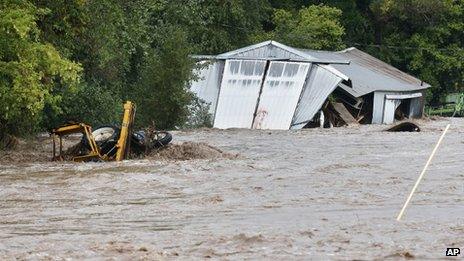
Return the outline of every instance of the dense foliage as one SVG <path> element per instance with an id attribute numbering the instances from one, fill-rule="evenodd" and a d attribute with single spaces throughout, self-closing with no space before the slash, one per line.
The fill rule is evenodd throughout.
<path id="1" fill-rule="evenodd" d="M 446 93 L 464 90 L 464 0 L 224 0 L 136 0 L 132 1 L 108 0 L 2 0 L 0 6 L 0 132 L 19 135 L 49 128 L 69 120 L 84 121 L 93 124 L 119 121 L 122 100 L 135 100 L 139 106 L 137 125 L 154 124 L 160 128 L 186 127 L 191 108 L 195 108 L 198 102 L 186 88 L 187 83 L 194 77 L 191 72 L 194 65 L 188 54 L 216 54 L 271 38 L 299 48 L 338 50 L 346 47 L 355 46 L 416 76 L 433 85 L 428 100 L 433 103 Z"/>
<path id="2" fill-rule="evenodd" d="M 67 87 L 72 88 L 78 81 L 78 75 L 81 69 L 79 65 L 63 58 L 57 50 L 50 44 L 39 41 L 40 33 L 35 22 L 39 16 L 46 15 L 47 10 L 38 8 L 27 1 L 13 0 L 4 0 L 0 4 L 0 133 L 19 134 L 26 131 L 34 130 L 40 122 L 45 104 L 55 107 L 59 105 L 61 96 L 53 94 L 56 89 Z"/>
<path id="3" fill-rule="evenodd" d="M 293 12 L 282 9 L 276 9 L 273 16 L 272 21 L 275 28 L 271 31 L 259 34 L 257 39 L 265 40 L 272 39 L 286 44 L 293 47 L 319 50 L 323 49 L 330 50 L 342 49 L 344 46 L 342 39 L 344 33 L 344 29 L 340 22 L 340 18 L 342 14 L 341 10 L 336 8 L 325 6 L 316 6 L 302 7 L 298 12 Z"/>

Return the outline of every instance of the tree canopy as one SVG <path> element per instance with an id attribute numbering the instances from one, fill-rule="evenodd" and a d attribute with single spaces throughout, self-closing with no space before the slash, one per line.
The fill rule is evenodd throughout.
<path id="1" fill-rule="evenodd" d="M 129 98 L 140 104 L 139 125 L 145 125 L 154 121 L 162 128 L 172 128 L 184 125 L 189 106 L 196 100 L 186 88 L 188 82 L 192 80 L 193 63 L 188 54 L 217 54 L 265 40 L 276 40 L 298 48 L 337 50 L 354 46 L 428 82 L 433 86 L 428 96 L 429 103 L 437 102 L 444 94 L 464 90 L 464 0 L 224 0 L 187 0 L 179 1 L 157 0 L 137 0 L 131 1 L 111 0 L 4 0 L 0 4 L 0 105 L 0 132 L 20 135 L 49 128 L 69 120 L 79 120 L 94 124 L 119 120 L 120 102 Z"/>
<path id="2" fill-rule="evenodd" d="M 333 7 L 312 5 L 312 6 L 302 8 L 297 11 L 289 11 L 282 9 L 276 9 L 274 13 L 272 21 L 275 27 L 272 31 L 263 33 L 257 36 L 256 40 L 272 39 L 294 47 L 320 50 L 324 49 L 329 50 L 334 50 L 341 49 L 345 46 L 342 40 L 344 33 L 344 29 L 340 22 L 342 11 Z"/>
<path id="3" fill-rule="evenodd" d="M 39 41 L 41 32 L 36 25 L 40 16 L 47 15 L 48 9 L 40 9 L 27 1 L 15 0 L 4 0 L 0 5 L 0 105 L 0 132 L 7 132 L 15 134 L 34 129 L 40 120 L 46 103 L 57 107 L 61 97 L 53 94 L 54 90 L 67 87 L 71 88 L 77 84 L 79 79 L 80 65 L 63 58 L 53 45 Z"/>

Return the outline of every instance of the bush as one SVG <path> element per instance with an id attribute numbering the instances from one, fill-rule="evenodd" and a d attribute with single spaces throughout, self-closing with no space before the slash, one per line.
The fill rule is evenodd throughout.
<path id="1" fill-rule="evenodd" d="M 106 90 L 97 84 L 82 84 L 76 89 L 62 94 L 61 103 L 59 108 L 55 108 L 49 105 L 45 109 L 45 114 L 43 124 L 45 128 L 50 129 L 58 126 L 70 121 L 79 122 L 83 122 L 95 126 L 107 124 L 114 124 L 119 125 L 121 120 L 121 115 L 123 108 L 123 103 L 119 98 L 110 91 Z"/>
<path id="2" fill-rule="evenodd" d="M 78 83 L 81 69 L 80 65 L 63 58 L 60 54 L 52 45 L 39 41 L 40 32 L 37 26 L 37 19 L 47 11 L 36 7 L 28 1 L 16 0 L 1 0 L 0 5 L 0 134 L 4 138 L 7 134 L 16 135 L 26 135 L 38 129 L 44 107 L 47 102 L 51 104 L 59 98 L 52 95 L 60 89 L 74 86 Z"/>
<path id="3" fill-rule="evenodd" d="M 159 129 L 170 129 L 182 126 L 184 125 L 189 114 L 188 106 L 190 105 L 194 95 L 187 89 L 187 83 L 191 80 L 194 61 L 189 58 L 190 51 L 186 38 L 185 33 L 179 29 L 173 28 L 165 28 L 160 37 L 156 37 L 153 49 L 149 51 L 142 67 L 142 73 L 140 79 L 132 88 L 131 94 L 135 99 L 138 108 L 137 125 L 142 126 L 149 126 L 153 124 Z"/>
<path id="4" fill-rule="evenodd" d="M 192 100 L 192 103 L 188 106 L 189 112 L 189 116 L 186 123 L 186 124 L 182 127 L 191 129 L 204 127 L 211 128 L 213 125 L 213 118 L 209 111 L 210 109 L 210 103 L 208 103 L 195 96 Z"/>

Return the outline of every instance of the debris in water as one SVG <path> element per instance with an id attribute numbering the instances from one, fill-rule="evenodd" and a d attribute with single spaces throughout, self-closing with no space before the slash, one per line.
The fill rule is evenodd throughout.
<path id="1" fill-rule="evenodd" d="M 233 240 L 238 241 L 242 243 L 246 243 L 247 245 L 255 243 L 260 243 L 264 242 L 264 237 L 260 234 L 252 236 L 247 236 L 246 234 L 242 233 L 239 234 L 233 237 Z"/>
<path id="2" fill-rule="evenodd" d="M 395 253 L 391 255 L 386 256 L 385 259 L 395 259 L 399 258 L 406 259 L 415 259 L 415 256 L 409 252 L 405 251 L 406 252 L 401 252 Z"/>
<path id="3" fill-rule="evenodd" d="M 13 149 L 1 151 L 0 149 L 0 164 L 13 164 L 42 163 L 49 162 L 51 157 L 50 149 L 51 151 L 50 138 L 48 137 L 37 137 L 37 138 L 25 140 L 23 139 L 18 139 L 18 145 Z M 67 145 L 69 143 L 64 143 Z"/>
<path id="4" fill-rule="evenodd" d="M 7 134 L 5 135 L 0 134 L 0 149 L 12 150 L 16 148 L 17 148 L 18 144 L 19 144 L 19 140 L 15 137 Z"/>
<path id="5" fill-rule="evenodd" d="M 394 132 L 419 132 L 421 131 L 419 126 L 411 122 L 403 122 L 385 131 Z"/>
<path id="6" fill-rule="evenodd" d="M 187 142 L 182 143 L 184 144 L 172 144 L 166 147 L 159 150 L 156 150 L 149 154 L 146 158 L 150 159 L 161 160 L 173 160 L 182 161 L 198 159 L 216 159 L 220 158 L 233 159 L 238 157 L 238 154 L 232 154 L 224 152 L 221 150 L 205 143 Z"/>

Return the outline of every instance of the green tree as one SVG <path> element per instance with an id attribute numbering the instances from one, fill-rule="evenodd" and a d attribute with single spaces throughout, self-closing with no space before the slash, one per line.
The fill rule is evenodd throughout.
<path id="1" fill-rule="evenodd" d="M 54 89 L 71 87 L 77 85 L 79 78 L 79 73 L 81 69 L 79 65 L 61 57 L 60 53 L 51 45 L 40 41 L 40 31 L 37 26 L 38 17 L 45 14 L 46 10 L 37 8 L 26 0 L 4 0 L 0 4 L 0 133 L 17 135 L 29 133 L 37 127 L 42 115 L 43 109 L 46 103 L 55 106 L 59 105 L 60 97 L 52 94 Z"/>
<path id="2" fill-rule="evenodd" d="M 84 35 L 86 27 L 90 20 L 86 11 L 87 1 L 81 0 L 29 0 L 38 8 L 49 10 L 37 20 L 37 25 L 41 32 L 40 37 L 41 41 L 52 44 L 64 57 L 73 60 L 78 60 L 78 55 L 82 47 L 81 42 L 85 35 Z"/>
<path id="3" fill-rule="evenodd" d="M 175 1 L 158 1 L 155 8 L 153 8 L 151 19 L 151 24 L 159 26 L 164 25 L 175 25 L 182 29 L 186 33 L 187 39 L 192 47 L 192 51 L 198 54 L 215 54 L 224 52 L 250 44 L 252 35 L 262 31 L 263 25 L 269 20 L 272 10 L 267 0 L 229 0 L 225 1 L 209 0 L 194 0 L 184 1 L 183 5 Z"/>
<path id="4" fill-rule="evenodd" d="M 337 50 L 344 47 L 342 39 L 344 33 L 344 29 L 340 22 L 340 18 L 343 13 L 339 9 L 322 5 L 313 5 L 300 9 L 297 13 L 281 9 L 276 10 L 273 17 L 273 22 L 276 28 L 272 31 L 264 34 L 257 35 L 256 40 L 264 40 L 265 38 L 277 40 L 294 47 L 302 48 L 315 49 Z"/>
<path id="5" fill-rule="evenodd" d="M 279 1 L 269 0 L 274 8 L 282 8 L 294 15 L 302 6 L 322 4 L 340 9 L 343 13 L 340 22 L 346 30 L 343 40 L 347 46 L 355 46 L 385 61 L 406 72 L 416 76 L 429 83 L 433 86 L 428 96 L 429 102 L 436 103 L 449 92 L 463 91 L 464 84 L 463 79 L 464 68 L 462 63 L 464 42 L 463 27 L 464 19 L 463 15 L 464 1 L 444 0 L 293 0 Z"/>
<path id="6" fill-rule="evenodd" d="M 140 101 L 138 117 L 140 121 L 149 124 L 151 120 L 155 120 L 159 126 L 173 126 L 172 122 L 180 125 L 179 119 L 185 119 L 185 97 L 190 97 L 184 80 L 171 81 L 166 88 L 160 88 L 159 83 L 169 78 L 168 72 L 170 60 L 174 58 L 181 64 L 189 58 L 185 51 L 192 52 L 191 44 L 186 42 L 178 46 L 174 44 L 169 48 L 174 48 L 169 59 L 167 56 L 161 60 L 162 54 L 168 50 L 160 43 L 169 42 L 172 37 L 171 32 L 179 33 L 186 36 L 180 40 L 189 39 L 185 31 L 198 27 L 185 25 L 186 30 L 181 29 L 182 20 L 169 20 L 167 13 L 175 14 L 180 7 L 183 11 L 192 11 L 197 1 L 189 1 L 189 9 L 168 1 L 154 0 L 144 0 L 128 1 L 116 0 L 86 1 L 74 0 L 68 3 L 67 1 L 36 0 L 42 5 L 51 9 L 52 13 L 45 16 L 40 26 L 47 32 L 44 38 L 52 42 L 59 48 L 70 53 L 70 57 L 80 62 L 84 69 L 84 79 L 86 83 L 79 85 L 79 89 L 61 95 L 73 98 L 63 99 L 60 108 L 47 108 L 44 126 L 50 126 L 68 120 L 82 120 L 93 123 L 111 119 L 111 115 L 121 107 L 118 101 L 126 99 Z M 163 107 L 159 106 L 156 111 L 180 111 L 178 116 L 173 113 L 168 113 L 169 117 L 164 117 L 149 110 L 153 105 L 145 100 L 156 100 L 151 95 L 159 97 L 168 97 Z M 174 66 L 169 73 L 173 75 L 183 75 L 187 68 Z M 113 96 L 118 102 L 109 103 L 108 96 Z M 183 56 L 177 59 L 176 49 Z M 176 14 L 181 17 L 186 14 L 182 13 Z M 179 97 L 169 97 L 178 94 Z"/>
<path id="7" fill-rule="evenodd" d="M 154 40 L 153 44 L 153 48 L 145 58 L 140 79 L 133 87 L 132 92 L 138 107 L 137 115 L 137 124 L 145 126 L 155 123 L 156 127 L 160 129 L 170 129 L 184 124 L 187 119 L 189 113 L 188 108 L 192 101 L 193 96 L 187 89 L 187 84 L 192 78 L 193 60 L 189 59 L 190 50 L 185 33 L 176 27 L 168 27 L 158 32 L 159 38 Z"/>
<path id="8" fill-rule="evenodd" d="M 63 124 L 67 122 L 83 122 L 94 126 L 98 126 L 110 124 L 119 125 L 121 122 L 121 118 L 123 103 L 119 96 L 97 84 L 91 84 L 83 82 L 79 84 L 76 88 L 63 90 L 59 94 L 61 98 L 59 105 L 56 109 L 48 104 L 45 105 L 42 123 L 42 127 L 49 129 Z"/>
<path id="9" fill-rule="evenodd" d="M 429 100 L 433 103 L 438 102 L 441 97 L 450 92 L 464 91 L 464 1 L 442 0 L 413 0 L 409 1 L 399 0 L 380 0 L 372 3 L 370 8 L 376 14 L 375 20 L 383 25 L 381 39 L 381 45 L 387 46 L 377 51 L 377 55 L 401 69 L 419 77 L 433 86 Z"/>
<path id="10" fill-rule="evenodd" d="M 55 90 L 55 95 L 63 96 L 59 107 L 53 107 L 46 104 L 42 124 L 44 128 L 50 128 L 70 120 L 77 121 L 83 121 L 95 125 L 107 123 L 119 122 L 122 99 L 130 98 L 129 87 L 138 79 L 144 51 L 150 45 L 147 35 L 151 34 L 146 21 L 149 11 L 150 1 L 141 0 L 137 1 L 104 0 L 98 1 L 66 0 L 35 0 L 36 4 L 50 10 L 38 23 L 43 32 L 42 39 L 51 43 L 70 58 L 81 63 L 84 70 L 82 83 L 72 90 Z"/>
<path id="11" fill-rule="evenodd" d="M 75 54 L 75 58 L 83 64 L 85 75 L 84 79 L 88 82 L 94 82 L 103 88 L 113 92 L 118 96 L 122 96 L 127 83 L 127 77 L 130 70 L 132 55 L 137 45 L 146 43 L 135 35 L 140 29 L 131 30 L 136 26 L 132 24 L 137 16 L 129 10 L 125 10 L 124 1 L 110 0 L 102 0 L 100 1 L 88 1 L 84 7 L 85 25 L 83 32 L 83 37 L 78 40 L 80 47 Z M 136 3 L 141 1 L 129 1 L 129 3 Z M 141 29 L 144 33 L 147 30 Z"/>

